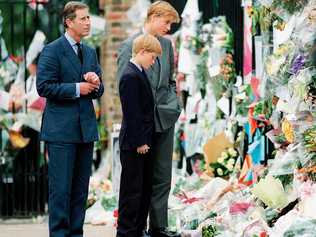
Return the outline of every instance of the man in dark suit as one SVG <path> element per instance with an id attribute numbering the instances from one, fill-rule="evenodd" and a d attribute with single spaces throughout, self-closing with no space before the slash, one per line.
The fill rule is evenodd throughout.
<path id="1" fill-rule="evenodd" d="M 162 49 L 162 55 L 158 56 L 153 66 L 146 70 L 146 74 L 149 79 L 154 97 L 155 107 L 154 115 L 155 119 L 155 143 L 152 149 L 153 157 L 153 190 L 150 211 L 150 227 L 152 235 L 161 237 L 168 236 L 180 236 L 167 230 L 168 224 L 168 199 L 171 186 L 172 156 L 173 152 L 174 130 L 174 126 L 180 114 L 181 110 L 176 93 L 176 84 L 173 78 L 174 56 L 171 41 L 163 37 L 170 29 L 172 23 L 179 22 L 179 16 L 175 9 L 166 1 L 157 1 L 151 5 L 147 12 L 147 18 L 143 30 L 144 33 L 148 33 L 155 36 L 160 42 Z M 118 53 L 118 80 L 120 80 L 122 74 L 132 55 L 132 48 L 133 40 L 142 33 L 141 32 L 124 41 L 121 46 Z"/>
<path id="2" fill-rule="evenodd" d="M 104 90 L 101 80 L 101 70 L 98 63 L 96 51 L 81 43 L 81 39 L 89 34 L 90 26 L 89 10 L 87 5 L 79 2 L 69 2 L 64 6 L 63 17 L 66 32 L 60 38 L 47 45 L 43 50 L 39 59 L 37 77 L 37 89 L 39 96 L 46 97 L 47 102 L 43 117 L 41 132 L 41 139 L 47 143 L 49 161 L 48 165 L 49 187 L 49 231 L 50 237 L 82 237 L 86 202 L 88 191 L 89 178 L 91 174 L 91 167 L 94 141 L 98 140 L 97 124 L 92 100 L 100 97 Z"/>
<path id="3" fill-rule="evenodd" d="M 134 40 L 133 47 L 133 57 L 126 66 L 122 74 L 119 85 L 119 91 L 122 108 L 123 116 L 119 139 L 120 141 L 120 157 L 122 168 L 119 199 L 119 212 L 117 232 L 117 237 L 139 237 L 143 235 L 143 230 L 145 229 L 151 197 L 152 183 L 152 167 L 153 159 L 151 149 L 153 141 L 154 127 L 154 100 L 150 84 L 144 70 L 149 68 L 155 61 L 156 56 L 161 54 L 161 47 L 159 41 L 153 36 L 146 34 L 138 37 Z"/>

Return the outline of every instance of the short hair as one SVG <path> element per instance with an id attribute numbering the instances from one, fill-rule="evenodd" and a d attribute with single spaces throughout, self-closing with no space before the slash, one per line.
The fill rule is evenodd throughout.
<path id="1" fill-rule="evenodd" d="M 133 57 L 142 50 L 146 51 L 147 52 L 154 53 L 158 55 L 161 55 L 162 53 L 162 49 L 159 40 L 155 37 L 149 34 L 142 34 L 134 39 L 132 49 Z"/>
<path id="2" fill-rule="evenodd" d="M 156 16 L 169 17 L 172 19 L 172 23 L 178 23 L 180 22 L 180 18 L 178 13 L 173 6 L 169 3 L 165 1 L 157 1 L 153 3 L 152 3 L 149 8 L 147 12 L 146 22 L 148 22 L 150 20 L 152 16 Z"/>
<path id="3" fill-rule="evenodd" d="M 68 27 L 66 23 L 67 18 L 68 19 L 72 20 L 75 19 L 76 15 L 76 10 L 81 9 L 89 9 L 88 5 L 84 3 L 75 1 L 70 1 L 64 6 L 63 15 L 62 13 L 63 19 L 63 23 L 65 28 L 69 28 Z"/>

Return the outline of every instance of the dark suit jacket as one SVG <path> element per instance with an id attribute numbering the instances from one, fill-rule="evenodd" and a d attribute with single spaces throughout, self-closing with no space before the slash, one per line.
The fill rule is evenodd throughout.
<path id="1" fill-rule="evenodd" d="M 97 56 L 95 50 L 83 44 L 83 64 L 81 65 L 80 60 L 64 35 L 58 39 L 47 45 L 43 50 L 39 59 L 37 75 L 37 90 L 39 95 L 47 98 L 47 101 L 43 116 L 41 132 L 41 139 L 45 141 L 77 143 L 82 142 L 90 142 L 98 140 L 97 124 L 92 99 L 99 98 L 103 93 L 104 89 L 102 82 L 98 90 L 93 92 L 86 96 L 76 97 L 76 83 L 84 81 L 83 74 L 90 71 L 94 72 L 101 78 L 101 70 L 97 60 Z"/>
<path id="2" fill-rule="evenodd" d="M 129 62 L 122 74 L 119 85 L 120 100 L 121 100 L 123 116 L 119 139 L 120 141 L 120 148 L 123 150 L 132 150 L 138 147 L 146 144 L 150 146 L 152 145 L 152 139 L 154 131 L 154 102 L 151 87 L 145 73 L 140 71 L 133 63 Z"/>
<path id="3" fill-rule="evenodd" d="M 157 37 L 160 43 L 162 48 L 162 55 L 158 57 L 154 65 L 147 70 L 145 70 L 146 74 L 150 81 L 151 87 L 153 93 L 155 105 L 155 128 L 156 132 L 162 132 L 168 129 L 174 125 L 178 119 L 180 114 L 181 110 L 180 104 L 176 94 L 176 83 L 173 77 L 174 59 L 173 50 L 172 46 L 171 41 L 163 37 Z M 124 69 L 132 56 L 132 50 L 133 40 L 142 33 L 138 33 L 130 37 L 122 43 L 118 51 L 118 58 L 117 62 L 118 68 L 117 72 L 118 80 L 120 80 L 122 74 Z"/>

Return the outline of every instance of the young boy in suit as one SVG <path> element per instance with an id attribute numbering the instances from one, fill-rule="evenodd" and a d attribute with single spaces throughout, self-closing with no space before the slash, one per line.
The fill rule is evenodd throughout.
<path id="1" fill-rule="evenodd" d="M 145 228 L 148 214 L 151 197 L 152 182 L 152 158 L 151 149 L 155 129 L 154 114 L 154 99 L 150 83 L 144 71 L 153 65 L 157 56 L 161 55 L 162 51 L 160 43 L 154 36 L 147 34 L 143 34 L 134 39 L 132 51 L 133 55 L 122 74 L 119 85 L 119 91 L 122 108 L 123 116 L 119 139 L 120 143 L 120 157 L 122 168 L 119 199 L 119 212 L 117 232 L 117 237 L 141 237 Z"/>

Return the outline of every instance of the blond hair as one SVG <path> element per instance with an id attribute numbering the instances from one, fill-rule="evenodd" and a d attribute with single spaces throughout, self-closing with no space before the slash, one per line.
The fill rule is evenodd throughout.
<path id="1" fill-rule="evenodd" d="M 178 13 L 172 5 L 165 1 L 157 1 L 153 3 L 152 3 L 147 12 L 147 16 L 146 21 L 147 22 L 154 16 L 170 17 L 172 21 L 172 23 L 178 23 L 180 22 L 180 18 Z"/>
<path id="2" fill-rule="evenodd" d="M 142 34 L 134 39 L 133 44 L 132 50 L 133 54 L 133 57 L 142 50 L 143 50 L 147 52 L 154 53 L 158 55 L 161 55 L 162 53 L 162 49 L 160 43 L 157 38 L 149 34 Z"/>
<path id="3" fill-rule="evenodd" d="M 66 23 L 66 21 L 67 19 L 74 20 L 76 16 L 76 10 L 81 9 L 89 9 L 88 5 L 84 3 L 75 1 L 69 1 L 64 7 L 63 14 L 62 12 L 63 19 L 63 23 L 65 28 L 67 28 L 68 27 Z"/>

